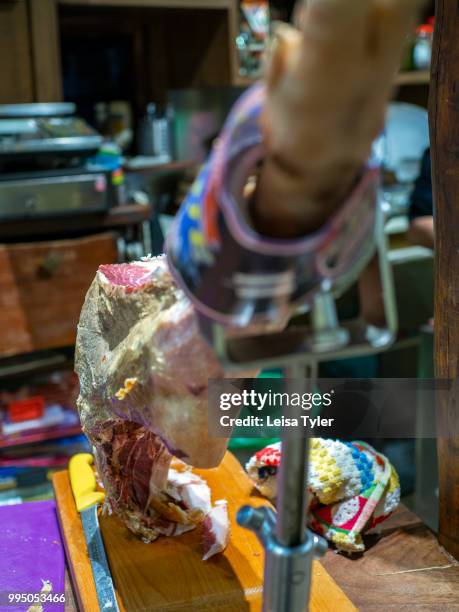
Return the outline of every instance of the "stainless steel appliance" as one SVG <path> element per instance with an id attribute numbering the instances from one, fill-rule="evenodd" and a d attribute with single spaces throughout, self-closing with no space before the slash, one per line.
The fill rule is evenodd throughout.
<path id="1" fill-rule="evenodd" d="M 80 155 L 91 154 L 99 148 L 102 142 L 102 137 L 83 120 L 75 116 L 75 106 L 70 103 L 43 104 L 0 105 L 0 158 L 7 156 L 53 153 L 67 153 L 71 155 Z"/>
<path id="2" fill-rule="evenodd" d="M 75 106 L 70 103 L 32 104 L 0 105 L 0 220 L 36 216 L 47 216 L 69 213 L 102 211 L 110 206 L 112 199 L 110 172 L 87 170 L 86 159 L 96 153 L 102 143 L 102 137 L 82 119 L 75 116 Z"/>
<path id="3" fill-rule="evenodd" d="M 52 172 L 28 173 L 23 173 L 0 175 L 0 220 L 27 217 L 39 215 L 50 215 L 74 212 L 96 212 L 106 209 L 109 205 L 110 184 L 108 173 L 66 169 L 56 174 Z"/>

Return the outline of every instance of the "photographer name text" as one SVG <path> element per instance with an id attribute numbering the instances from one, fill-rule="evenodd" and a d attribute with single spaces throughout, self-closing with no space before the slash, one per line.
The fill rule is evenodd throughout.
<path id="1" fill-rule="evenodd" d="M 319 416 L 313 417 L 306 415 L 302 415 L 298 418 L 289 418 L 284 416 L 278 417 L 273 417 L 269 415 L 263 416 L 259 416 L 249 415 L 245 417 L 231 417 L 228 415 L 222 415 L 219 420 L 220 426 L 225 428 L 242 427 L 259 427 L 278 428 L 291 427 L 295 428 L 300 426 L 304 428 L 313 429 L 320 427 L 332 427 L 335 420 L 334 418 L 324 418 Z"/>

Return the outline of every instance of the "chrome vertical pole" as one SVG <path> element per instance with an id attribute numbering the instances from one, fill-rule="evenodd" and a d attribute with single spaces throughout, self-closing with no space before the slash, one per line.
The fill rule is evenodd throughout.
<path id="1" fill-rule="evenodd" d="M 290 435 L 285 428 L 282 443 L 282 456 L 279 477 L 277 504 L 278 513 L 276 517 L 270 509 L 245 507 L 238 512 L 238 522 L 256 532 L 265 548 L 265 557 L 263 603 L 263 612 L 303 612 L 308 609 L 313 558 L 323 555 L 327 549 L 327 542 L 306 529 L 308 493 L 308 467 L 309 439 L 298 435 L 298 431 Z M 304 366 L 294 365 L 286 367 L 287 392 L 305 392 L 314 385 L 314 377 L 307 379 Z M 302 412 L 301 407 L 290 407 L 284 413 L 291 418 L 299 418 Z"/>

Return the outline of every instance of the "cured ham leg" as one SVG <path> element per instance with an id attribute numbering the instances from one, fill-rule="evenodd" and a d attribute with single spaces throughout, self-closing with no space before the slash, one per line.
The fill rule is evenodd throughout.
<path id="1" fill-rule="evenodd" d="M 194 310 L 182 292 L 175 286 L 163 257 L 143 262 L 101 266 L 88 292 L 79 320 L 76 348 L 76 369 L 80 382 L 79 410 L 84 431 L 91 437 L 93 430 L 115 417 L 138 424 L 158 436 L 171 454 L 198 468 L 210 468 L 219 465 L 228 444 L 225 439 L 209 438 L 207 431 L 207 379 L 222 377 L 223 371 L 212 351 L 200 335 Z"/>
<path id="2" fill-rule="evenodd" d="M 147 541 L 152 541 L 160 535 L 177 535 L 193 528 L 204 520 L 206 558 L 223 549 L 227 542 L 228 520 L 220 507 L 214 517 L 207 483 L 191 472 L 187 464 L 203 468 L 215 467 L 221 462 L 228 440 L 209 437 L 207 429 L 207 379 L 224 375 L 212 351 L 199 334 L 195 313 L 185 296 L 175 285 L 163 257 L 147 261 L 127 264 L 101 266 L 88 292 L 79 322 L 76 349 L 76 369 L 80 382 L 79 410 L 83 429 L 93 445 L 99 475 L 105 487 L 109 509 L 117 513 L 131 530 Z M 209 549 L 209 531 L 212 543 Z"/>

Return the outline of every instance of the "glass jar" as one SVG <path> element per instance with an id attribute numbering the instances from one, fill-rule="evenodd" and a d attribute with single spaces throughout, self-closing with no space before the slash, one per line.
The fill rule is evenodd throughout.
<path id="1" fill-rule="evenodd" d="M 243 0 L 240 5 L 241 13 L 240 30 L 236 40 L 236 44 L 239 54 L 239 72 L 241 76 L 252 78 L 257 78 L 261 75 L 262 62 L 269 31 L 269 3 L 265 0 Z"/>
<path id="2" fill-rule="evenodd" d="M 416 37 L 413 49 L 413 62 L 415 70 L 428 70 L 430 67 L 432 54 L 433 32 L 433 26 L 430 24 L 425 24 L 418 27 L 416 31 Z"/>

